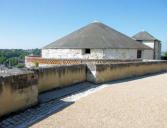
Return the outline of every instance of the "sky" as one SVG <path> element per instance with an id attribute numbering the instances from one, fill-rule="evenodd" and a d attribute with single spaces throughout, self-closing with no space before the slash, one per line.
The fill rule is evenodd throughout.
<path id="1" fill-rule="evenodd" d="M 131 37 L 143 29 L 151 34 L 158 39 L 162 41 L 162 51 L 167 51 L 167 0 L 0 0 L 0 49 L 9 48 L 7 49 L 16 48 L 26 49 L 37 48 L 41 48 L 50 43 L 80 28 L 97 20 Z"/>

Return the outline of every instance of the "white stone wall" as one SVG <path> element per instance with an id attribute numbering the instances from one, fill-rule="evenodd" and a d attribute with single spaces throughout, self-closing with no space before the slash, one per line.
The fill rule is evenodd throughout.
<path id="1" fill-rule="evenodd" d="M 124 60 L 137 59 L 137 50 L 135 49 L 104 49 L 104 58 L 107 59 L 119 59 Z"/>
<path id="2" fill-rule="evenodd" d="M 154 49 L 154 41 L 143 41 L 142 43 L 148 46 L 153 49 Z"/>
<path id="3" fill-rule="evenodd" d="M 42 58 L 46 58 L 61 59 L 103 59 L 103 50 L 101 49 L 91 49 L 91 54 L 83 54 L 83 49 L 42 49 Z"/>
<path id="4" fill-rule="evenodd" d="M 153 50 L 144 50 L 142 53 L 142 59 L 151 60 L 153 60 Z"/>
<path id="5" fill-rule="evenodd" d="M 159 41 L 155 41 L 155 59 L 159 60 L 160 58 L 161 60 L 161 45 Z"/>
<path id="6" fill-rule="evenodd" d="M 91 53 L 89 54 L 85 54 L 83 53 L 83 49 L 42 49 L 42 58 L 62 59 L 107 59 L 124 60 L 130 60 L 137 59 L 137 49 L 91 49 Z M 153 54 L 152 50 L 147 50 L 142 52 L 142 58 L 147 59 L 153 59 Z"/>
<path id="7" fill-rule="evenodd" d="M 159 41 L 144 41 L 142 43 L 150 47 L 150 48 L 154 49 L 154 53 L 153 53 L 153 56 L 155 56 L 155 58 L 153 58 L 157 60 L 161 59 L 161 45 Z M 154 55 L 155 54 L 155 55 Z"/>
<path id="8" fill-rule="evenodd" d="M 81 49 L 42 49 L 42 58 L 51 58 L 60 59 L 63 58 L 61 59 L 66 58 L 76 58 L 81 57 L 82 52 Z"/>

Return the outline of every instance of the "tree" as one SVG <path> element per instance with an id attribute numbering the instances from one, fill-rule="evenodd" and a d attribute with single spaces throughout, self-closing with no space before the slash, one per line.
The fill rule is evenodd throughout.
<path id="1" fill-rule="evenodd" d="M 0 49 L 0 64 L 3 64 L 7 66 L 24 67 L 22 66 L 21 66 L 17 63 L 20 61 L 24 61 L 26 55 L 27 56 L 31 54 L 38 56 L 40 55 L 40 49 L 30 49 L 26 50 L 20 49 Z"/>
<path id="2" fill-rule="evenodd" d="M 40 49 L 36 49 L 38 48 L 34 49 L 33 50 L 32 52 L 33 54 L 34 55 L 37 56 L 35 55 L 39 56 L 40 54 Z"/>
<path id="3" fill-rule="evenodd" d="M 9 58 L 9 64 L 8 65 L 10 66 L 14 66 L 18 64 L 18 60 L 15 56 L 14 58 Z"/>
<path id="4" fill-rule="evenodd" d="M 9 64 L 9 66 L 13 66 L 13 59 L 11 58 L 9 58 L 8 66 Z"/>
<path id="5" fill-rule="evenodd" d="M 0 57 L 0 64 L 3 64 L 6 59 L 6 57 Z"/>
<path id="6" fill-rule="evenodd" d="M 24 65 L 19 64 L 15 67 L 20 68 L 24 68 Z"/>
<path id="7" fill-rule="evenodd" d="M 165 56 L 167 56 L 167 52 L 165 52 Z"/>

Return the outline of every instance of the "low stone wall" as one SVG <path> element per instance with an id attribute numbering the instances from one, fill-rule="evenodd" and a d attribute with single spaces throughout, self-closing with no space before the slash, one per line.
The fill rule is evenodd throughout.
<path id="1" fill-rule="evenodd" d="M 93 65 L 91 64 L 86 67 L 88 67 L 87 76 L 87 80 L 94 83 L 101 83 L 116 80 L 128 78 L 136 76 L 139 76 L 147 74 L 160 72 L 165 71 L 167 71 L 167 61 L 150 61 L 146 62 L 140 62 L 126 63 L 108 64 L 95 64 Z"/>
<path id="2" fill-rule="evenodd" d="M 103 59 L 51 59 L 43 58 L 35 56 L 30 57 L 26 56 L 28 57 L 25 57 L 25 66 L 29 68 L 36 66 L 34 64 L 34 62 L 38 62 L 39 63 L 39 67 L 52 66 L 63 65 L 78 64 L 100 64 L 111 63 L 126 62 L 134 62 L 143 61 L 139 59 L 135 60 L 119 60 Z"/>
<path id="3" fill-rule="evenodd" d="M 74 84 L 79 83 L 86 81 L 86 65 L 81 64 L 79 65 L 68 65 L 64 66 L 48 67 L 32 68 L 31 70 L 35 72 L 38 76 L 38 85 L 39 93 L 42 92 L 50 90 L 56 88 L 60 88 Z"/>
<path id="4" fill-rule="evenodd" d="M 26 70 L 28 69 L 21 70 L 21 71 L 17 69 L 16 71 L 14 70 L 4 71 L 4 73 L 0 72 L 0 117 L 2 116 L 18 110 L 24 109 L 31 106 L 36 104 L 38 101 L 38 93 L 50 90 L 56 88 L 60 88 L 74 84 L 84 82 L 86 81 L 86 65 L 82 64 L 78 64 L 80 65 L 68 65 L 64 66 L 48 67 L 33 68 Z"/>
<path id="5" fill-rule="evenodd" d="M 17 111 L 18 110 L 24 109 L 33 105 L 37 103 L 38 92 L 37 81 L 37 76 L 32 72 L 28 71 L 24 71 L 21 73 L 13 74 L 13 71 L 9 72 L 11 73 L 1 73 L 0 76 L 0 117 L 6 114 Z"/>

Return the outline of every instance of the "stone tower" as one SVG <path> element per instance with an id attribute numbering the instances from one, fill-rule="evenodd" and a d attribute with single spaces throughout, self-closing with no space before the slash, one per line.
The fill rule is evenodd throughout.
<path id="1" fill-rule="evenodd" d="M 131 38 L 133 38 L 141 43 L 142 43 L 148 46 L 154 50 L 153 57 L 155 60 L 160 60 L 161 58 L 161 41 L 157 39 L 147 32 L 143 30 L 142 31 L 138 33 Z"/>

